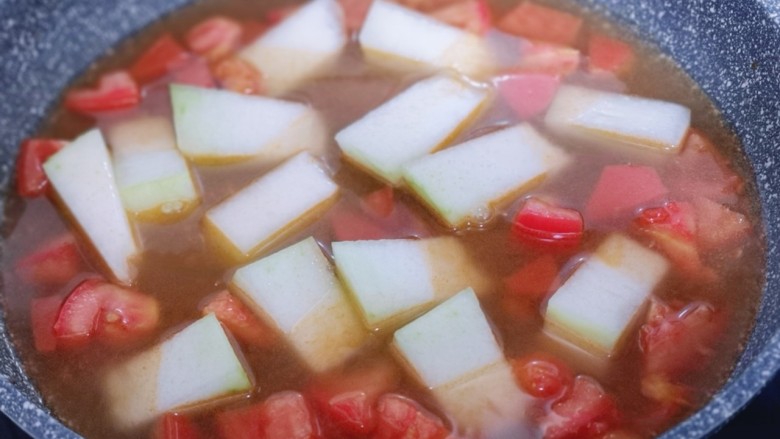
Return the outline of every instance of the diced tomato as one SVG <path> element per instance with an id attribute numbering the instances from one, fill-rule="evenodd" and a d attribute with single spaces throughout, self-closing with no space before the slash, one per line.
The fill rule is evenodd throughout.
<path id="1" fill-rule="evenodd" d="M 272 9 L 266 13 L 265 17 L 267 23 L 273 26 L 279 23 L 297 11 L 300 7 L 300 5 L 294 4 L 295 5 L 290 5 L 278 7 Z"/>
<path id="2" fill-rule="evenodd" d="M 248 344 L 257 346 L 266 347 L 272 345 L 275 341 L 276 337 L 273 331 L 257 318 L 242 302 L 237 299 L 227 290 L 223 290 L 214 295 L 208 297 L 206 303 L 202 306 L 201 310 L 203 314 L 214 313 L 219 321 L 222 323 L 240 340 Z"/>
<path id="3" fill-rule="evenodd" d="M 619 76 L 624 76 L 630 73 L 635 61 L 635 57 L 633 49 L 630 45 L 620 40 L 608 37 L 600 34 L 590 36 L 588 47 L 588 57 L 589 61 L 588 66 L 591 71 L 604 71 L 612 73 Z"/>
<path id="4" fill-rule="evenodd" d="M 608 222 L 632 216 L 638 208 L 659 201 L 669 193 L 655 169 L 648 166 L 622 165 L 611 165 L 604 168 L 591 194 L 586 207 L 585 216 L 589 221 L 598 222 Z"/>
<path id="5" fill-rule="evenodd" d="M 191 51 L 206 58 L 211 61 L 223 58 L 236 50 L 239 46 L 241 42 L 243 29 L 240 23 L 227 17 L 219 16 L 215 16 L 200 22 L 187 32 L 185 39 L 187 45 Z"/>
<path id="6" fill-rule="evenodd" d="M 371 0 L 339 0 L 339 3 L 343 9 L 345 26 L 348 31 L 354 31 L 361 28 L 371 4 L 372 4 Z"/>
<path id="7" fill-rule="evenodd" d="M 62 285 L 74 278 L 80 271 L 82 267 L 82 258 L 75 237 L 69 232 L 52 240 L 37 248 L 33 252 L 17 262 L 15 266 L 16 272 L 26 283 L 41 285 Z"/>
<path id="8" fill-rule="evenodd" d="M 415 212 L 403 203 L 395 203 L 393 191 L 385 188 L 374 192 L 363 198 L 359 209 L 345 204 L 340 204 L 333 209 L 330 218 L 331 228 L 336 241 L 389 238 L 424 237 L 430 235 L 428 228 Z"/>
<path id="9" fill-rule="evenodd" d="M 61 305 L 63 301 L 63 297 L 56 295 L 33 299 L 30 304 L 31 322 L 34 344 L 37 351 L 43 353 L 55 351 L 57 347 L 57 341 L 53 329 L 54 324 L 57 318 Z"/>
<path id="10" fill-rule="evenodd" d="M 263 438 L 265 426 L 264 404 L 260 403 L 249 406 L 233 409 L 221 412 L 216 415 L 215 419 L 218 435 L 222 439 L 252 439 Z"/>
<path id="11" fill-rule="evenodd" d="M 696 221 L 693 210 L 693 206 L 689 203 L 685 202 L 667 202 L 661 207 L 643 209 L 635 220 L 635 224 L 641 228 L 653 228 L 659 230 L 665 230 L 673 232 L 687 238 L 693 238 L 696 233 Z"/>
<path id="12" fill-rule="evenodd" d="M 700 245 L 706 249 L 725 248 L 741 242 L 747 235 L 751 228 L 750 222 L 745 215 L 731 210 L 725 206 L 703 197 L 696 197 L 692 203 L 696 213 L 697 231 L 697 238 Z"/>
<path id="13" fill-rule="evenodd" d="M 331 216 L 331 227 L 335 241 L 367 240 L 380 239 L 386 236 L 385 229 L 364 213 L 358 211 L 345 209 L 341 209 L 333 212 Z"/>
<path id="14" fill-rule="evenodd" d="M 195 57 L 191 58 L 177 65 L 171 72 L 171 82 L 190 85 L 207 88 L 212 88 L 216 85 L 210 70 L 209 66 L 205 60 Z"/>
<path id="15" fill-rule="evenodd" d="M 140 101 L 140 92 L 138 86 L 132 76 L 125 71 L 120 70 L 104 74 L 100 77 L 97 87 L 70 90 L 66 95 L 64 102 L 65 107 L 74 112 L 91 113 L 135 107 Z"/>
<path id="16" fill-rule="evenodd" d="M 221 61 L 214 66 L 213 70 L 213 74 L 223 88 L 240 93 L 249 94 L 262 94 L 262 87 L 261 74 L 249 63 L 237 57 L 231 57 Z"/>
<path id="17" fill-rule="evenodd" d="M 555 290 L 560 282 L 558 275 L 559 265 L 556 259 L 551 255 L 545 254 L 522 266 L 513 273 L 503 279 L 504 289 L 504 294 L 515 299 L 537 302 L 544 298 L 548 293 Z"/>
<path id="18" fill-rule="evenodd" d="M 181 414 L 168 412 L 163 415 L 157 422 L 153 431 L 152 439 L 199 439 L 203 436 L 193 422 L 187 417 Z"/>
<path id="19" fill-rule="evenodd" d="M 519 60 L 517 64 L 511 71 L 546 74 L 551 75 L 565 76 L 574 72 L 579 68 L 581 61 L 581 55 L 579 51 L 569 47 L 545 43 L 535 42 L 527 42 L 521 46 L 521 52 Z"/>
<path id="20" fill-rule="evenodd" d="M 388 217 L 393 213 L 394 207 L 394 192 L 392 186 L 384 186 L 383 188 L 376 190 L 365 195 L 362 199 L 363 207 L 371 213 L 379 217 Z"/>
<path id="21" fill-rule="evenodd" d="M 498 23 L 499 28 L 510 33 L 532 39 L 539 40 L 565 45 L 573 45 L 576 41 L 583 23 L 582 18 L 565 12 L 526 1 L 507 13 Z"/>
<path id="22" fill-rule="evenodd" d="M 281 392 L 271 396 L 263 403 L 263 412 L 265 424 L 263 439 L 309 439 L 317 437 L 317 429 L 316 420 L 302 395 L 296 392 Z"/>
<path id="23" fill-rule="evenodd" d="M 537 353 L 511 361 L 513 371 L 516 380 L 525 391 L 532 396 L 539 398 L 550 398 L 562 395 L 565 390 L 570 387 L 574 380 L 574 376 L 570 369 L 560 359 L 545 353 Z"/>
<path id="24" fill-rule="evenodd" d="M 112 284 L 101 279 L 92 278 L 79 283 L 64 301 L 54 325 L 54 332 L 59 346 L 69 347 L 83 345 L 94 339 L 111 344 L 122 344 L 133 340 L 149 333 L 156 328 L 159 318 L 159 305 L 155 298 L 139 292 Z"/>
<path id="25" fill-rule="evenodd" d="M 551 75 L 534 73 L 518 73 L 502 76 L 496 79 L 498 93 L 509 106 L 513 109 L 519 120 L 523 121 L 541 114 L 548 108 L 560 85 L 560 77 Z"/>
<path id="26" fill-rule="evenodd" d="M 582 216 L 577 210 L 560 207 L 544 201 L 535 197 L 530 197 L 525 201 L 513 220 L 512 229 L 513 237 L 524 243 L 546 247 L 573 247 L 579 245 L 582 238 L 584 228 Z"/>
<path id="27" fill-rule="evenodd" d="M 164 34 L 153 43 L 136 61 L 130 68 L 130 72 L 133 78 L 140 83 L 146 83 L 154 80 L 166 74 L 176 66 L 190 57 L 190 54 L 169 34 Z"/>
<path id="28" fill-rule="evenodd" d="M 428 412 L 409 398 L 396 394 L 384 394 L 377 403 L 378 423 L 373 439 L 443 439 L 450 433 L 439 418 Z"/>
<path id="29" fill-rule="evenodd" d="M 462 0 L 455 3 L 438 8 L 430 12 L 429 15 L 436 19 L 446 23 L 481 35 L 491 27 L 491 14 L 490 9 L 485 0 Z"/>
<path id="30" fill-rule="evenodd" d="M 36 197 L 44 193 L 48 187 L 48 180 L 43 169 L 43 163 L 52 155 L 64 147 L 68 143 L 62 140 L 41 138 L 24 140 L 21 145 L 16 167 L 16 184 L 18 193 L 22 196 L 27 197 Z"/>
<path id="31" fill-rule="evenodd" d="M 584 376 L 577 376 L 574 381 L 573 387 L 563 398 L 553 404 L 551 412 L 543 423 L 544 439 L 574 439 L 597 438 L 609 431 L 618 422 L 619 414 L 612 399 L 595 380 Z"/>

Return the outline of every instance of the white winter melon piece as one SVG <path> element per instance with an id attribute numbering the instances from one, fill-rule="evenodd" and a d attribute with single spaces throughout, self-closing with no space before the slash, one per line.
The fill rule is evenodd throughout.
<path id="1" fill-rule="evenodd" d="M 93 129 L 82 135 L 53 155 L 43 164 L 44 170 L 57 195 L 88 238 L 114 277 L 121 283 L 130 284 L 133 276 L 129 260 L 138 252 L 137 244 L 121 201 L 109 153 L 99 129 Z"/>
<path id="2" fill-rule="evenodd" d="M 594 90 L 576 86 L 567 85 L 560 87 L 545 117 L 545 123 L 548 128 L 560 135 L 593 143 L 632 147 L 666 153 L 677 153 L 682 146 L 690 124 L 690 110 L 679 104 L 647 98 Z"/>
<path id="3" fill-rule="evenodd" d="M 327 144 L 326 128 L 318 113 L 304 104 L 266 97 L 245 95 L 229 91 L 203 88 L 172 83 L 170 90 L 178 147 L 187 158 L 200 163 L 222 163 L 251 158 L 269 163 L 275 163 L 302 151 L 320 154 Z"/>
<path id="4" fill-rule="evenodd" d="M 476 88 L 451 77 L 440 75 L 418 82 L 340 131 L 335 138 L 346 158 L 361 168 L 383 180 L 395 185 L 399 183 L 402 177 L 403 167 L 406 163 L 428 154 L 439 148 L 460 130 L 478 110 L 488 95 L 487 90 Z"/>
<path id="5" fill-rule="evenodd" d="M 317 373 L 340 365 L 365 343 L 368 334 L 326 258 L 315 240 L 310 237 L 278 252 L 238 269 L 231 280 L 231 288 L 237 291 L 256 312 L 280 331 L 308 366 Z"/>
<path id="6" fill-rule="evenodd" d="M 117 426 L 122 429 L 128 430 L 143 426 L 168 411 L 181 409 L 248 392 L 254 387 L 251 372 L 246 368 L 227 335 L 214 314 L 209 314 L 179 332 L 166 341 L 118 366 L 110 369 L 104 377 L 103 385 L 110 412 Z"/>
<path id="7" fill-rule="evenodd" d="M 264 86 L 271 95 L 278 95 L 292 89 L 303 81 L 317 74 L 332 64 L 340 55 L 347 41 L 341 6 L 334 0 L 314 0 L 305 5 L 246 47 L 239 55 L 255 67 L 262 73 Z"/>
<path id="8" fill-rule="evenodd" d="M 500 130 L 468 141 L 414 161 L 405 166 L 404 177 L 409 187 L 450 227 L 459 227 L 470 221 L 485 222 L 492 209 L 540 181 L 565 161 L 566 153 L 543 138 L 529 125 L 523 124 Z"/>
<path id="9" fill-rule="evenodd" d="M 457 239 L 450 237 L 441 237 L 419 240 L 408 239 L 336 242 L 332 244 L 335 263 L 340 277 L 355 300 L 369 329 L 384 329 L 395 326 L 411 315 L 446 299 L 469 285 L 484 287 L 486 283 L 484 276 L 474 265 Z"/>
<path id="10" fill-rule="evenodd" d="M 548 302 L 545 319 L 545 330 L 572 343 L 577 346 L 596 355 L 607 356 L 615 352 L 622 337 L 640 311 L 657 284 L 664 278 L 669 265 L 664 257 L 619 233 L 608 237 L 598 248 L 553 295 Z"/>
<path id="11" fill-rule="evenodd" d="M 316 159 L 307 153 L 300 153 L 272 170 L 208 211 L 205 217 L 206 227 L 224 248 L 236 259 L 245 259 L 260 251 L 303 226 L 315 220 L 335 199 L 338 193 L 338 187 L 329 177 Z"/>

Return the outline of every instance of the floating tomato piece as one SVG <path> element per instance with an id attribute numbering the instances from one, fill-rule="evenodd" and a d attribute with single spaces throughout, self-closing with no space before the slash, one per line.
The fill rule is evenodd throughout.
<path id="1" fill-rule="evenodd" d="M 515 378 L 523 390 L 532 396 L 539 398 L 550 398 L 562 395 L 565 390 L 569 388 L 574 380 L 574 375 L 565 363 L 553 356 L 545 353 L 536 353 L 531 355 L 510 361 Z"/>
<path id="2" fill-rule="evenodd" d="M 512 227 L 512 235 L 522 242 L 534 245 L 571 247 L 579 245 L 582 237 L 584 228 L 582 216 L 577 210 L 560 207 L 544 201 L 535 197 L 530 197 L 525 201 L 513 220 Z"/>
<path id="3" fill-rule="evenodd" d="M 692 203 L 696 214 L 697 232 L 697 240 L 704 249 L 710 249 L 727 248 L 743 241 L 751 229 L 751 224 L 745 215 L 731 210 L 725 206 L 703 197 L 696 197 Z"/>
<path id="4" fill-rule="evenodd" d="M 526 1 L 508 12 L 497 24 L 500 29 L 513 34 L 532 39 L 545 41 L 563 45 L 573 45 L 576 41 L 583 23 L 582 18 L 565 12 Z"/>
<path id="5" fill-rule="evenodd" d="M 503 279 L 504 289 L 504 294 L 515 299 L 524 300 L 538 303 L 550 292 L 556 290 L 560 281 L 558 277 L 559 265 L 556 259 L 551 255 L 545 254 L 522 266 L 510 275 Z"/>
<path id="6" fill-rule="evenodd" d="M 585 212 L 586 219 L 595 222 L 609 222 L 633 216 L 638 208 L 657 202 L 666 196 L 669 192 L 654 168 L 647 166 L 623 165 L 611 165 L 604 168 L 589 198 Z"/>
<path id="7" fill-rule="evenodd" d="M 80 271 L 82 267 L 82 258 L 75 238 L 71 233 L 66 233 L 44 244 L 17 262 L 15 266 L 16 272 L 25 282 L 38 285 L 62 285 L 74 278 Z"/>
<path id="8" fill-rule="evenodd" d="M 330 218 L 331 227 L 335 241 L 368 240 L 380 239 L 385 237 L 386 233 L 385 229 L 368 216 L 360 211 L 345 209 L 341 209 L 333 212 Z"/>
<path id="9" fill-rule="evenodd" d="M 347 30 L 352 31 L 359 29 L 362 25 L 372 2 L 369 0 L 339 0 L 339 3 L 343 9 L 345 26 Z"/>
<path id="10" fill-rule="evenodd" d="M 249 63 L 237 57 L 231 57 L 217 63 L 213 70 L 213 74 L 223 88 L 240 93 L 249 94 L 262 94 L 262 87 L 261 74 Z"/>
<path id="11" fill-rule="evenodd" d="M 215 85 L 215 81 L 211 73 L 210 68 L 206 61 L 200 58 L 192 57 L 179 64 L 170 72 L 171 78 L 171 82 L 207 88 L 213 88 Z"/>
<path id="12" fill-rule="evenodd" d="M 448 24 L 479 34 L 485 33 L 491 27 L 491 14 L 490 9 L 485 0 L 463 0 L 449 5 L 445 5 L 430 12 L 430 16 Z"/>
<path id="13" fill-rule="evenodd" d="M 660 207 L 643 209 L 634 221 L 637 226 L 641 228 L 651 228 L 659 230 L 667 230 L 678 234 L 683 237 L 692 238 L 696 235 L 696 219 L 694 215 L 693 207 L 690 203 L 684 202 L 668 202 Z"/>
<path id="14" fill-rule="evenodd" d="M 573 387 L 565 396 L 552 405 L 551 412 L 543 423 L 544 439 L 574 439 L 599 438 L 610 430 L 618 422 L 619 414 L 613 400 L 594 379 L 584 376 L 577 376 L 574 381 Z"/>
<path id="15" fill-rule="evenodd" d="M 630 73 L 635 61 L 635 55 L 632 47 L 628 44 L 620 40 L 608 37 L 600 34 L 596 34 L 591 36 L 588 43 L 588 49 L 589 69 L 592 71 L 604 71 L 612 73 L 619 76 L 624 76 Z"/>
<path id="16" fill-rule="evenodd" d="M 108 344 L 120 344 L 132 341 L 149 333 L 156 328 L 159 318 L 159 306 L 157 300 L 151 296 L 98 279 L 86 279 L 78 284 L 67 297 L 62 305 L 54 325 L 54 332 L 59 346 L 69 347 L 83 345 L 94 339 Z"/>
<path id="17" fill-rule="evenodd" d="M 215 418 L 218 436 L 223 439 L 251 439 L 262 438 L 265 424 L 264 411 L 264 405 L 260 403 L 244 407 L 229 410 L 218 413 Z"/>
<path id="18" fill-rule="evenodd" d="M 43 163 L 52 155 L 64 147 L 68 143 L 62 140 L 41 138 L 26 139 L 21 145 L 16 167 L 16 184 L 18 193 L 22 196 L 27 197 L 36 197 L 44 193 L 48 187 L 48 180 L 43 169 Z"/>
<path id="19" fill-rule="evenodd" d="M 181 414 L 168 412 L 163 415 L 157 422 L 153 430 L 152 439 L 200 439 L 202 435 L 193 422 L 187 417 Z"/>
<path id="20" fill-rule="evenodd" d="M 263 412 L 265 423 L 263 439 L 309 439 L 317 437 L 316 421 L 303 396 L 296 392 L 282 392 L 270 396 L 263 404 Z"/>
<path id="21" fill-rule="evenodd" d="M 146 83 L 154 80 L 166 74 L 178 65 L 188 59 L 191 55 L 169 34 L 165 34 L 160 37 L 142 54 L 138 58 L 130 68 L 130 73 L 134 79 L 141 83 Z"/>
<path id="22" fill-rule="evenodd" d="M 387 217 L 392 214 L 395 206 L 394 203 L 394 189 L 390 186 L 384 186 L 383 188 L 376 190 L 365 195 L 362 199 L 363 205 L 370 213 L 380 217 Z"/>
<path id="23" fill-rule="evenodd" d="M 56 295 L 47 297 L 32 299 L 30 306 L 31 324 L 32 328 L 34 344 L 37 351 L 43 353 L 55 351 L 57 347 L 57 340 L 54 333 L 53 328 L 63 301 L 63 297 Z"/>
<path id="24" fill-rule="evenodd" d="M 525 42 L 521 46 L 520 50 L 521 52 L 519 60 L 512 70 L 513 71 L 545 74 L 559 76 L 566 76 L 576 71 L 579 67 L 581 63 L 581 55 L 579 51 L 569 47 L 546 43 L 536 42 Z"/>
<path id="25" fill-rule="evenodd" d="M 502 76 L 496 79 L 498 93 L 509 106 L 513 109 L 519 120 L 527 120 L 545 112 L 555 95 L 560 84 L 560 78 L 556 76 L 536 73 L 518 73 Z"/>
<path id="26" fill-rule="evenodd" d="M 71 90 L 65 95 L 64 106 L 71 111 L 83 113 L 93 113 L 135 107 L 140 101 L 140 92 L 138 86 L 132 76 L 125 71 L 120 70 L 107 73 L 101 76 L 96 88 L 87 88 Z"/>
<path id="27" fill-rule="evenodd" d="M 439 418 L 428 412 L 413 400 L 397 394 L 384 394 L 377 403 L 378 423 L 373 439 L 443 439 L 450 433 Z"/>
<path id="28" fill-rule="evenodd" d="M 223 16 L 215 16 L 202 21 L 189 30 L 186 35 L 185 40 L 187 45 L 191 51 L 206 58 L 211 61 L 223 58 L 236 50 L 240 45 L 242 38 L 243 28 L 241 24 L 234 20 Z"/>
<path id="29" fill-rule="evenodd" d="M 203 314 L 214 313 L 219 321 L 225 325 L 238 339 L 248 344 L 257 346 L 266 347 L 272 345 L 275 341 L 276 337 L 273 331 L 257 318 L 242 302 L 237 299 L 227 290 L 223 290 L 209 297 L 201 309 Z"/>

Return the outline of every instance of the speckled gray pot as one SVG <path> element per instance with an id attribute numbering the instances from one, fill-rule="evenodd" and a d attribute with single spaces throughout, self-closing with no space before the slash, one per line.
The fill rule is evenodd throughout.
<path id="1" fill-rule="evenodd" d="M 780 248 L 780 196 L 780 115 L 780 0 L 579 0 L 584 4 L 620 23 L 677 60 L 724 112 L 727 120 L 743 141 L 747 156 L 753 165 L 760 195 L 768 245 L 766 286 L 756 327 L 734 372 L 725 386 L 708 405 L 664 436 L 668 438 L 689 438 L 705 436 L 715 430 L 758 393 L 780 366 Z M 56 0 L 0 0 L 0 183 L 0 190 L 7 191 L 17 147 L 21 139 L 32 134 L 48 110 L 55 104 L 59 91 L 93 61 L 120 40 L 189 0 L 139 0 L 120 2 L 101 0 L 62 1 Z M 78 437 L 49 415 L 29 382 L 7 337 L 4 320 L 0 319 L 0 408 L 34 437 Z"/>

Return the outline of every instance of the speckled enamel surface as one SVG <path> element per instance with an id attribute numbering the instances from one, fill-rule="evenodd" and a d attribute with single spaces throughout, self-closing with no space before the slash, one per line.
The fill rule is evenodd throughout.
<path id="1" fill-rule="evenodd" d="M 723 112 L 727 121 L 742 140 L 746 156 L 753 165 L 756 184 L 763 202 L 762 213 L 767 237 L 767 272 L 765 292 L 755 329 L 730 380 L 707 406 L 666 434 L 665 438 L 689 438 L 706 436 L 747 403 L 766 383 L 780 366 L 780 221 L 780 64 L 780 0 L 579 0 L 582 5 L 614 20 L 672 57 L 690 74 Z M 0 193 L 7 190 L 17 146 L 21 139 L 32 134 L 48 110 L 55 104 L 60 90 L 116 43 L 188 0 L 82 1 L 40 0 L 0 0 Z M 78 437 L 50 417 L 42 407 L 39 397 L 20 369 L 16 355 L 7 340 L 4 319 L 0 319 L 0 408 L 35 437 Z"/>

